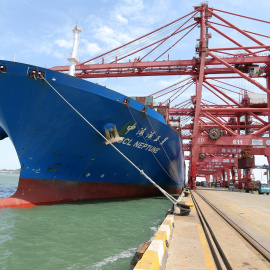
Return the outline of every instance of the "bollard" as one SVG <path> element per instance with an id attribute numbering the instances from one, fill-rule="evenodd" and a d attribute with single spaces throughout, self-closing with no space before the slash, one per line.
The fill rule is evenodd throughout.
<path id="1" fill-rule="evenodd" d="M 173 214 L 173 208 L 169 208 L 166 213 L 165 216 L 165 218 L 168 214 L 169 215 Z"/>
<path id="2" fill-rule="evenodd" d="M 190 202 L 183 202 L 179 201 L 181 202 L 177 202 L 177 207 L 181 208 L 180 209 L 180 214 L 181 216 L 185 216 L 189 215 L 189 214 L 191 210 L 190 208 L 194 206 L 194 204 Z"/>

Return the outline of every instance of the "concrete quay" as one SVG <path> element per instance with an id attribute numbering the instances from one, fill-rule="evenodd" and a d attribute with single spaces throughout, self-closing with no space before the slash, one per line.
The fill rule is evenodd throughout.
<path id="1" fill-rule="evenodd" d="M 181 216 L 178 208 L 175 212 L 174 215 L 175 224 L 174 222 L 174 228 L 171 239 L 169 242 L 169 247 L 164 258 L 161 269 L 164 270 L 176 270 L 181 269 L 194 270 L 194 269 L 198 270 L 215 269 L 215 264 L 210 251 L 206 238 L 204 234 L 203 229 L 196 211 L 195 207 L 191 207 L 191 210 L 188 216 Z M 191 196 L 183 197 L 182 202 L 193 203 Z"/>
<path id="2" fill-rule="evenodd" d="M 232 269 L 270 269 L 269 263 L 252 248 L 248 246 L 233 228 L 226 228 L 227 224 L 218 214 L 209 209 L 210 207 L 198 196 L 201 195 L 204 197 L 219 210 L 231 219 L 238 226 L 248 234 L 260 245 L 267 251 L 270 252 L 270 196 L 239 192 L 231 191 L 223 189 L 205 188 L 199 188 L 196 192 L 192 191 L 193 194 L 213 232 L 223 251 L 232 265 Z M 217 269 L 216 265 L 203 231 L 195 208 L 193 208 L 188 216 L 180 216 L 175 212 L 175 226 L 161 269 L 165 270 L 188 269 Z M 228 269 L 222 263 L 221 269 Z M 183 199 L 191 202 L 190 197 Z"/>
<path id="3" fill-rule="evenodd" d="M 216 190 L 211 188 L 207 189 L 201 188 L 197 192 L 205 197 L 214 205 L 226 215 L 235 223 L 242 229 L 250 235 L 259 243 L 263 246 L 270 252 L 270 197 L 265 194 L 261 195 L 257 193 L 249 193 L 233 191 L 229 191 L 225 189 Z"/>
<path id="4" fill-rule="evenodd" d="M 164 270 L 174 270 L 183 269 L 194 270 L 217 269 L 270 269 L 270 196 L 233 191 L 224 189 L 206 188 L 199 188 L 195 191 L 192 191 L 192 196 L 180 196 L 181 204 L 190 204 L 195 203 L 197 207 L 191 207 L 190 215 L 181 215 L 179 207 L 175 209 L 174 214 L 170 216 L 165 220 L 157 234 L 151 248 L 136 266 L 137 270 L 155 269 Z M 230 219 L 242 231 L 251 237 L 253 241 L 265 251 L 265 254 L 261 253 L 252 246 L 232 227 L 220 216 L 219 211 Z M 204 198 L 214 206 L 218 211 L 215 211 L 204 199 Z M 164 225 L 167 226 L 167 233 L 160 232 L 165 230 Z M 156 256 L 152 263 L 151 256 Z M 211 231 L 211 237 L 208 236 Z"/>

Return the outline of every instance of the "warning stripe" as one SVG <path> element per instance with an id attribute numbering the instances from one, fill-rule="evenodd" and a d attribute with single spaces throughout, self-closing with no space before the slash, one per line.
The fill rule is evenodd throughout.
<path id="1" fill-rule="evenodd" d="M 135 270 L 156 270 L 160 269 L 161 264 L 166 250 L 167 248 L 167 244 L 170 238 L 172 232 L 174 221 L 174 216 L 172 215 L 168 215 L 163 222 L 156 233 L 153 240 L 146 251 L 145 252 L 142 258 L 136 265 L 134 269 Z"/>

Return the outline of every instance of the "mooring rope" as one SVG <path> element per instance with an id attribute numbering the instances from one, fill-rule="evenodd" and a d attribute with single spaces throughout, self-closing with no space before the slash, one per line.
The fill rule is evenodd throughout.
<path id="1" fill-rule="evenodd" d="M 105 136 L 90 123 L 82 114 L 65 99 L 51 84 L 47 81 L 43 75 L 41 75 L 41 78 L 58 94 L 74 111 L 89 125 L 104 139 L 121 155 L 136 169 L 140 172 L 141 176 L 142 175 L 148 180 L 157 188 L 161 191 L 164 196 L 165 196 L 175 205 L 177 204 L 177 200 L 167 192 L 163 189 L 150 178 L 144 171 L 139 168 L 124 154 L 108 140 Z"/>

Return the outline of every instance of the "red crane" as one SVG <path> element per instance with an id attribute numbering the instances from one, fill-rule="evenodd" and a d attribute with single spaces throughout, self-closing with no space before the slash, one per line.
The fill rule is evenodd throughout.
<path id="1" fill-rule="evenodd" d="M 82 63 L 77 63 L 75 70 L 75 76 L 82 78 L 147 76 L 181 75 L 185 78 L 173 85 L 152 94 L 156 98 L 166 98 L 155 106 L 159 112 L 163 114 L 167 123 L 175 129 L 185 142 L 182 149 L 190 153 L 184 157 L 190 161 L 188 180 L 190 187 L 195 187 L 196 177 L 206 177 L 208 182 L 211 174 L 215 181 L 238 181 L 240 186 L 249 187 L 252 180 L 252 174 L 251 169 L 254 165 L 253 155 L 266 155 L 269 162 L 270 156 L 270 125 L 269 121 L 270 113 L 270 45 L 265 45 L 262 41 L 270 38 L 270 36 L 241 29 L 219 15 L 221 13 L 263 24 L 270 24 L 270 22 L 208 7 L 208 3 L 204 3 L 199 6 L 194 7 L 194 11 L 160 28 L 115 49 L 100 55 Z M 182 41 L 197 29 L 200 31 L 195 50 L 196 55 L 186 60 L 171 60 L 167 53 L 180 46 Z M 209 40 L 217 37 L 223 41 L 218 44 L 230 44 L 231 48 L 222 46 L 209 49 Z M 234 82 L 240 79 L 253 86 L 251 92 L 244 87 L 240 87 Z M 196 92 L 188 99 L 179 102 L 185 92 L 194 87 Z M 67 72 L 70 66 L 59 66 L 51 69 L 58 71 Z M 242 178 L 240 168 L 246 170 Z M 266 81 L 260 84 L 258 79 L 262 80 Z M 240 41 L 236 40 L 235 36 L 240 37 Z M 209 31 L 213 31 L 213 38 Z M 240 44 L 242 40 L 245 45 Z M 231 33 L 238 33 L 237 36 Z"/>

